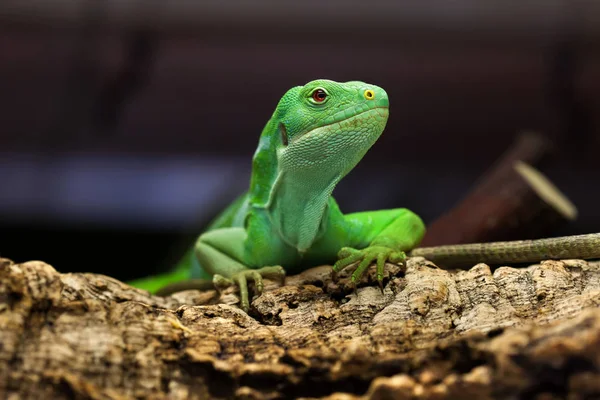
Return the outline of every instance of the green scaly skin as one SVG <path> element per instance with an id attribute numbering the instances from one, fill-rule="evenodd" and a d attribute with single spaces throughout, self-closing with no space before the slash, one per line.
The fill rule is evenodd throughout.
<path id="1" fill-rule="evenodd" d="M 448 267 L 471 265 L 475 263 L 484 262 L 490 264 L 517 263 L 525 263 L 551 259 L 595 259 L 600 258 L 600 233 L 591 233 L 589 234 L 531 240 L 526 240 L 480 243 L 425 247 L 414 249 L 410 252 L 410 256 L 421 256 L 435 263 Z"/>
<path id="2" fill-rule="evenodd" d="M 342 83 L 327 80 L 317 80 L 292 88 L 283 96 L 262 132 L 253 160 L 250 188 L 223 212 L 197 240 L 195 245 L 173 272 L 132 282 L 133 286 L 163 294 L 188 287 L 198 288 L 197 278 L 212 278 L 214 286 L 238 285 L 240 292 L 241 309 L 249 309 L 248 280 L 254 281 L 258 293 L 262 291 L 264 277 L 284 278 L 287 273 L 296 273 L 314 266 L 334 263 L 333 270 L 337 272 L 352 264 L 358 264 L 350 279 L 357 283 L 371 263 L 377 263 L 377 280 L 382 284 L 385 262 L 404 262 L 406 252 L 418 245 L 425 232 L 425 226 L 417 215 L 404 208 L 343 214 L 332 196 L 332 192 L 341 179 L 351 171 L 381 135 L 388 120 L 389 102 L 387 93 L 381 87 L 358 81 Z M 167 284 L 168 290 L 158 290 Z"/>

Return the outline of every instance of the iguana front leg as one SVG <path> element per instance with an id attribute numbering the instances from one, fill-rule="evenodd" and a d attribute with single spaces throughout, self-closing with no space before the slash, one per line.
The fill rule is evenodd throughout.
<path id="1" fill-rule="evenodd" d="M 356 236 L 350 242 L 348 246 L 342 247 L 338 254 L 339 260 L 334 264 L 333 269 L 336 273 L 350 264 L 359 263 L 351 278 L 353 283 L 358 282 L 366 270 L 372 263 L 376 261 L 377 268 L 376 272 L 377 280 L 381 283 L 383 279 L 385 262 L 399 263 L 404 261 L 406 257 L 405 253 L 418 245 L 425 233 L 425 227 L 420 217 L 406 208 L 396 209 L 353 213 L 343 217 L 349 228 Z"/>
<path id="2" fill-rule="evenodd" d="M 326 230 L 323 238 L 320 242 L 315 244 L 314 251 L 322 254 L 335 250 L 338 260 L 333 267 L 333 271 L 338 272 L 352 264 L 358 264 L 351 278 L 353 284 L 359 281 L 368 267 L 374 262 L 377 264 L 377 278 L 381 285 L 383 278 L 385 262 L 398 263 L 404 261 L 406 252 L 417 246 L 424 236 L 425 226 L 421 218 L 409 210 L 404 208 L 386 210 L 359 212 L 346 215 L 342 214 L 333 198 L 329 205 L 330 212 Z"/>
<path id="3" fill-rule="evenodd" d="M 268 266 L 256 269 L 252 269 L 245 264 L 245 252 L 244 247 L 247 236 L 245 229 L 236 227 L 237 228 L 222 228 L 206 232 L 199 237 L 194 248 L 195 255 L 204 271 L 212 275 L 214 285 L 218 288 L 230 285 L 238 285 L 240 292 L 240 306 L 246 312 L 249 307 L 248 280 L 253 280 L 258 294 L 262 293 L 263 287 L 262 278 L 277 278 L 281 279 L 285 277 L 285 270 L 280 266 Z"/>

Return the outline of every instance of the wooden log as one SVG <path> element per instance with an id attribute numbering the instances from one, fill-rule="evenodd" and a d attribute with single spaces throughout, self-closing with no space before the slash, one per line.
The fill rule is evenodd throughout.
<path id="1" fill-rule="evenodd" d="M 549 261 L 523 269 L 502 267 L 493 272 L 483 263 L 465 271 L 443 271 L 422 258 L 410 258 L 405 269 L 389 266 L 389 281 L 382 294 L 374 282 L 352 292 L 331 281 L 329 266 L 315 268 L 287 278 L 286 286 L 267 286 L 264 294 L 253 301 L 249 316 L 236 307 L 231 293 L 218 297 L 215 292 L 186 291 L 162 299 L 105 276 L 90 274 L 61 274 L 49 265 L 39 261 L 16 264 L 0 258 L 0 399 L 273 399 L 294 398 L 362 400 L 391 398 L 410 399 L 596 398 L 600 392 L 600 265 L 581 261 Z"/>

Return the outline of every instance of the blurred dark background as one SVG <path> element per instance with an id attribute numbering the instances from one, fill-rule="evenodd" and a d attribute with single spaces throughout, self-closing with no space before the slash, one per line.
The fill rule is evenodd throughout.
<path id="1" fill-rule="evenodd" d="M 93 271 L 127 279 L 161 270 L 177 260 L 215 213 L 247 187 L 250 163 L 260 132 L 282 94 L 289 88 L 317 78 L 366 81 L 385 87 L 391 99 L 391 114 L 386 132 L 361 163 L 334 192 L 344 212 L 402 206 L 415 210 L 429 223 L 455 204 L 523 130 L 537 130 L 554 138 L 560 146 L 553 163 L 542 169 L 579 208 L 579 218 L 557 234 L 600 232 L 598 153 L 600 149 L 600 2 L 594 1 L 372 1 L 255 1 L 61 0 L 47 1 L 3 0 L 0 9 L 0 255 L 18 261 L 41 259 L 62 271 Z"/>

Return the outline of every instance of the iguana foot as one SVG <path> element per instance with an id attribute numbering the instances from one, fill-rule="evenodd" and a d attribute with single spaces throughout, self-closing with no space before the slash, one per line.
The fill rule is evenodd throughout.
<path id="1" fill-rule="evenodd" d="M 383 292 L 383 279 L 386 261 L 393 263 L 403 263 L 407 257 L 403 251 L 396 250 L 383 246 L 371 246 L 360 250 L 348 247 L 344 247 L 339 251 L 338 256 L 339 260 L 334 264 L 333 269 L 335 274 L 351 264 L 359 263 L 351 277 L 351 282 L 354 284 L 358 283 L 367 269 L 373 262 L 376 262 L 376 275 L 379 286 Z"/>
<path id="2" fill-rule="evenodd" d="M 213 284 L 219 291 L 233 285 L 237 285 L 240 292 L 240 306 L 246 313 L 249 308 L 248 279 L 255 281 L 256 291 L 259 296 L 262 292 L 264 287 L 263 278 L 272 279 L 278 279 L 282 281 L 285 279 L 286 274 L 284 269 L 280 266 L 269 266 L 258 269 L 246 269 L 235 273 L 229 278 L 222 275 L 216 274 L 213 277 Z"/>

